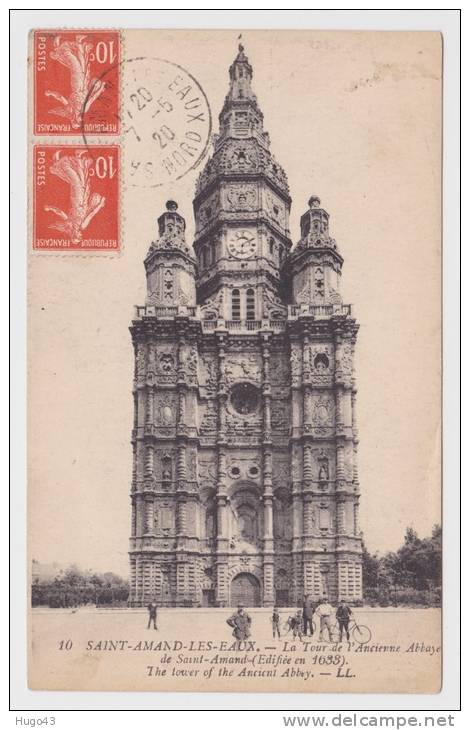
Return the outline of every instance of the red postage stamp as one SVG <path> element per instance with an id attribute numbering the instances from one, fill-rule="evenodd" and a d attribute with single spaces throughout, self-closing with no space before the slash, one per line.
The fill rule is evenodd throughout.
<path id="1" fill-rule="evenodd" d="M 33 248 L 37 250 L 62 251 L 116 251 L 120 249 L 119 208 L 120 148 L 116 145 L 95 145 L 91 148 L 81 145 L 35 145 L 33 155 Z"/>
<path id="2" fill-rule="evenodd" d="M 36 30 L 34 34 L 34 134 L 41 135 L 116 135 L 120 132 L 119 116 L 120 108 L 120 36 L 118 31 L 96 30 Z"/>

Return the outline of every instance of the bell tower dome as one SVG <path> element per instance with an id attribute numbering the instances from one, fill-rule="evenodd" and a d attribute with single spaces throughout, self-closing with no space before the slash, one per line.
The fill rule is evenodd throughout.
<path id="1" fill-rule="evenodd" d="M 214 137 L 214 151 L 198 180 L 194 202 L 196 229 L 194 246 L 198 261 L 197 295 L 200 306 L 208 308 L 213 316 L 215 307 L 218 316 L 226 320 L 260 320 L 269 316 L 272 309 L 278 311 L 283 305 L 280 288 L 280 271 L 291 247 L 289 228 L 290 197 L 285 173 L 270 151 L 269 135 L 263 129 L 263 116 L 251 85 L 253 70 L 243 46 L 239 45 L 238 53 L 229 70 L 229 87 L 219 119 L 219 134 Z"/>

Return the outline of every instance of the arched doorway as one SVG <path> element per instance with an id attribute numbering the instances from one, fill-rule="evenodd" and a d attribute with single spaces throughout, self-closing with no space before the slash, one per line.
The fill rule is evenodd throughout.
<path id="1" fill-rule="evenodd" d="M 231 583 L 230 596 L 231 605 L 236 606 L 241 604 L 245 607 L 255 607 L 260 606 L 261 591 L 260 590 L 260 583 L 254 575 L 247 573 L 240 573 L 234 577 Z"/>

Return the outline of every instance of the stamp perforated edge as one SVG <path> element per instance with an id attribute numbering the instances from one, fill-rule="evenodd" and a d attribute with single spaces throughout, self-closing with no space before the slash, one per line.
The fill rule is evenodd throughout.
<path id="1" fill-rule="evenodd" d="M 77 257 L 81 258 L 88 257 L 95 258 L 95 257 L 116 259 L 123 254 L 123 237 L 122 233 L 123 227 L 122 204 L 122 172 L 121 168 L 122 158 L 122 151 L 120 141 L 109 139 L 105 142 L 93 145 L 96 147 L 114 147 L 117 151 L 119 167 L 118 189 L 116 215 L 117 221 L 118 249 L 65 249 L 57 250 L 43 249 L 34 247 L 36 204 L 36 189 L 34 175 L 34 156 L 36 147 L 50 147 L 79 148 L 88 149 L 81 140 L 75 144 L 68 138 L 61 140 L 47 138 L 43 139 L 34 139 L 30 145 L 28 165 L 28 178 L 29 182 L 28 199 L 28 251 L 30 256 L 53 257 L 59 256 L 65 258 Z"/>
<path id="2" fill-rule="evenodd" d="M 72 139 L 76 137 L 81 137 L 81 133 L 69 132 L 63 132 L 56 134 L 36 133 L 37 123 L 36 74 L 36 37 L 38 33 L 45 33 L 52 34 L 56 32 L 64 34 L 69 33 L 116 33 L 119 39 L 118 50 L 119 58 L 117 66 L 120 66 L 124 56 L 123 52 L 123 36 L 122 29 L 106 27 L 107 28 L 88 28 L 84 27 L 78 28 L 60 28 L 49 27 L 45 28 L 35 28 L 30 31 L 29 36 L 29 65 L 30 79 L 32 87 L 32 99 L 30 95 L 30 102 L 32 105 L 32 115 L 30 115 L 30 135 L 33 137 L 50 137 L 56 139 L 64 137 Z M 121 135 L 120 113 L 119 118 L 119 127 L 117 133 L 90 133 L 89 138 L 105 136 L 106 138 L 117 137 Z M 121 114 L 122 95 L 122 81 L 121 76 L 119 73 L 118 84 L 118 110 Z"/>
<path id="3" fill-rule="evenodd" d="M 33 227 L 32 217 L 33 213 L 33 146 L 38 145 L 55 145 L 70 146 L 83 144 L 83 139 L 81 135 L 69 136 L 65 138 L 46 135 L 35 135 L 33 125 L 34 105 L 34 61 L 34 35 L 38 28 L 32 28 L 28 34 L 28 149 L 27 170 L 27 237 L 25 242 L 28 257 L 33 260 L 37 257 L 68 258 L 106 258 L 113 260 L 121 258 L 125 252 L 124 224 L 126 219 L 123 213 L 123 181 L 122 168 L 120 175 L 118 197 L 118 207 L 120 242 L 119 250 L 54 251 L 34 249 L 32 245 Z M 111 28 L 101 29 L 82 27 L 48 28 L 43 30 L 78 32 L 82 31 L 103 30 L 118 32 L 120 40 L 120 58 L 125 58 L 125 35 L 122 28 Z M 91 135 L 90 138 L 95 146 L 118 145 L 121 165 L 123 157 L 122 152 L 121 135 L 116 135 L 103 137 L 99 135 Z M 119 79 L 119 111 L 122 115 L 122 78 L 120 74 Z"/>

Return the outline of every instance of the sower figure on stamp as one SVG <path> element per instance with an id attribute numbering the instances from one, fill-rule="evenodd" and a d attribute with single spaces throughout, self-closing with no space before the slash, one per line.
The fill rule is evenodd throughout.
<path id="1" fill-rule="evenodd" d="M 303 632 L 306 637 L 307 633 L 307 629 L 309 629 L 310 636 L 313 636 L 313 626 L 312 619 L 315 608 L 314 604 L 312 600 L 308 594 L 304 595 L 302 614 L 303 622 Z"/>
<path id="2" fill-rule="evenodd" d="M 152 621 L 153 622 L 153 626 L 155 630 L 157 630 L 157 626 L 156 622 L 157 618 L 157 605 L 153 599 L 148 605 L 147 608 L 149 616 L 147 629 L 148 628 L 149 630 L 151 626 Z"/>
<path id="3" fill-rule="evenodd" d="M 251 618 L 244 610 L 243 606 L 239 605 L 236 613 L 235 613 L 227 620 L 227 624 L 233 628 L 233 636 L 240 641 L 248 639 L 250 635 Z"/>
<path id="4" fill-rule="evenodd" d="M 271 619 L 272 624 L 273 638 L 275 638 L 277 633 L 277 637 L 280 638 L 280 615 L 277 607 L 274 607 L 273 612 Z"/>
<path id="5" fill-rule="evenodd" d="M 339 639 L 342 642 L 343 630 L 345 631 L 347 640 L 349 640 L 350 636 L 349 631 L 349 624 L 352 613 L 351 609 L 344 599 L 341 599 L 338 607 L 336 613 L 336 617 L 338 621 L 339 629 L 340 632 Z"/>
<path id="6" fill-rule="evenodd" d="M 315 612 L 315 614 L 319 616 L 320 620 L 320 639 L 324 641 L 324 631 L 326 627 L 329 637 L 331 643 L 333 639 L 332 636 L 332 618 L 334 611 L 333 607 L 329 603 L 326 598 L 322 598 Z"/>

